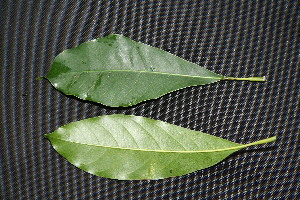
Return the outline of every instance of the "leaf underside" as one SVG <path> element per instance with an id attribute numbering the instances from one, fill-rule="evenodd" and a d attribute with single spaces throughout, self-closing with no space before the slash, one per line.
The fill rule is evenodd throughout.
<path id="1" fill-rule="evenodd" d="M 187 87 L 212 83 L 224 79 L 224 77 L 162 50 L 142 43 L 136 42 L 124 36 L 114 34 L 84 43 L 75 48 L 66 50 L 61 53 L 54 59 L 51 70 L 46 76 L 53 86 L 66 94 L 76 96 L 81 99 L 97 102 L 112 107 L 127 107 L 151 99 L 155 99 L 167 93 Z"/>
<path id="2" fill-rule="evenodd" d="M 116 114 L 92 118 L 68 124 L 45 136 L 51 141 L 51 142 L 56 151 L 67 159 L 71 163 L 81 169 L 92 174 L 113 179 L 126 180 L 155 179 L 160 179 L 168 177 L 178 176 L 193 172 L 197 170 L 209 167 L 221 161 L 234 152 L 245 147 L 250 145 L 243 145 L 228 141 L 224 139 L 170 124 L 164 122 L 143 117 L 123 115 Z"/>

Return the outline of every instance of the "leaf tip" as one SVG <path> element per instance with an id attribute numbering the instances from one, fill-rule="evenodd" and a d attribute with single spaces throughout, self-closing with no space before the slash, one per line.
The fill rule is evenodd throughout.
<path id="1" fill-rule="evenodd" d="M 44 138 L 49 139 L 50 137 L 50 133 L 46 134 L 44 134 Z"/>
<path id="2" fill-rule="evenodd" d="M 47 78 L 43 76 L 39 76 L 41 77 L 37 77 L 36 80 L 41 80 Z"/>

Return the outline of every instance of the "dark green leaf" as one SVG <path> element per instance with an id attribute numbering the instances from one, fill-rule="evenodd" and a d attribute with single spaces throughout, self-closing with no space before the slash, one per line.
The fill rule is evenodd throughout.
<path id="1" fill-rule="evenodd" d="M 212 166 L 221 161 L 233 152 L 248 146 L 270 142 L 275 140 L 275 137 L 244 145 L 231 142 L 224 139 L 170 124 L 164 122 L 138 116 L 116 115 L 107 115 L 100 117 L 86 119 L 78 122 L 74 122 L 60 128 L 54 132 L 46 135 L 51 142 L 56 151 L 66 158 L 71 163 L 89 173 L 105 177 L 122 180 L 153 179 L 160 179 L 168 177 L 183 175 L 194 171 Z"/>
<path id="2" fill-rule="evenodd" d="M 55 58 L 51 70 L 46 77 L 52 84 L 57 89 L 67 94 L 76 96 L 81 99 L 93 101 L 114 107 L 122 106 L 127 107 L 149 99 L 155 99 L 167 93 L 187 87 L 212 83 L 221 80 L 231 80 L 236 78 L 221 76 L 197 65 L 182 59 L 165 51 L 132 40 L 120 35 L 111 35 L 84 43 L 75 48 L 64 51 Z M 241 80 L 262 81 L 263 79 L 259 77 L 255 78 L 242 78 Z"/>

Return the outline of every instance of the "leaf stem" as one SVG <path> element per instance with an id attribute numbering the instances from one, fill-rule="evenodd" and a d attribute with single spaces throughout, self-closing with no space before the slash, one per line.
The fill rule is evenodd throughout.
<path id="1" fill-rule="evenodd" d="M 203 152 L 216 152 L 220 151 L 233 150 L 243 149 L 244 148 L 255 145 L 263 144 L 275 141 L 276 140 L 276 136 L 275 136 L 268 138 L 264 139 L 254 142 L 246 144 L 243 144 L 238 146 L 221 149 L 217 149 L 209 150 L 202 151 Z M 185 152 L 188 153 L 188 151 Z M 198 152 L 202 152 L 200 151 L 198 151 Z M 196 150 L 195 152 L 197 152 Z"/>
<path id="2" fill-rule="evenodd" d="M 275 136 L 268 138 L 264 139 L 251 143 L 243 145 L 244 147 L 249 146 L 261 144 L 263 144 L 275 141 L 276 140 L 276 136 Z"/>
<path id="3" fill-rule="evenodd" d="M 254 81 L 265 81 L 265 79 L 266 81 L 265 76 L 261 77 L 248 77 L 242 78 L 230 77 L 226 77 L 222 80 L 239 80 Z"/>
<path id="4" fill-rule="evenodd" d="M 228 150 L 243 149 L 243 148 L 255 145 L 263 144 L 275 141 L 276 140 L 276 136 L 275 136 L 268 138 L 264 139 L 254 142 L 246 144 L 238 145 L 240 146 L 231 147 L 223 149 L 217 149 L 202 151 L 205 152 L 210 152 L 223 151 Z M 201 152 L 200 150 L 199 152 Z"/>

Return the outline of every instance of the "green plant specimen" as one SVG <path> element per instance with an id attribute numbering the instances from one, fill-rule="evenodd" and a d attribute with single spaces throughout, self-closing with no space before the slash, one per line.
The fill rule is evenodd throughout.
<path id="1" fill-rule="evenodd" d="M 116 114 L 92 118 L 68 124 L 45 136 L 51 141 L 51 142 L 56 151 L 67 159 L 69 162 L 83 170 L 92 174 L 109 178 L 123 180 L 158 179 L 183 175 L 194 171 L 212 166 L 221 161 L 234 152 L 249 146 L 266 143 L 274 141 L 277 137 L 273 137 L 248 144 L 243 145 L 228 141 L 224 139 L 170 124 L 164 122 L 143 117 Z"/>
<path id="2" fill-rule="evenodd" d="M 75 48 L 64 51 L 55 58 L 50 71 L 45 77 L 51 82 L 54 87 L 68 95 L 73 95 L 81 99 L 97 102 L 112 107 L 125 107 L 137 104 L 150 99 L 155 99 L 163 95 L 186 87 L 209 84 L 222 80 L 235 80 L 264 81 L 264 77 L 235 78 L 219 75 L 204 68 L 162 50 L 142 43 L 136 42 L 124 36 L 114 34 L 108 36 L 84 43 Z"/>

